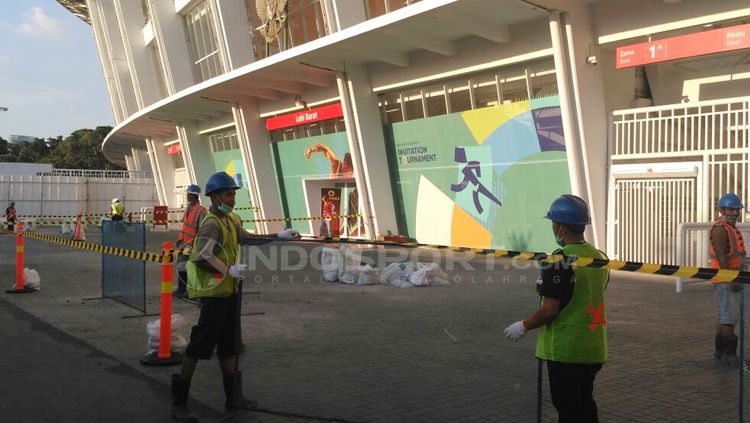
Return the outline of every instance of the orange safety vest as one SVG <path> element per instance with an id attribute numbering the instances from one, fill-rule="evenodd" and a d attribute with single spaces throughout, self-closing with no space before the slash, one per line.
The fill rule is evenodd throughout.
<path id="1" fill-rule="evenodd" d="M 730 224 L 723 220 L 717 220 L 711 230 L 711 234 L 716 226 L 723 226 L 728 235 L 729 246 L 729 250 L 727 254 L 729 267 L 734 270 L 740 270 L 742 265 L 742 260 L 746 255 L 746 251 L 743 238 L 741 233 L 735 226 Z M 716 268 L 720 268 L 713 242 L 712 239 L 709 244 L 711 260 L 710 263 L 711 267 Z"/>
<path id="2" fill-rule="evenodd" d="M 178 237 L 178 240 L 186 244 L 191 245 L 195 236 L 197 235 L 199 225 L 205 216 L 206 214 L 206 209 L 198 203 L 193 204 L 195 205 L 189 205 L 185 212 L 183 219 L 183 225 L 180 233 Z"/>

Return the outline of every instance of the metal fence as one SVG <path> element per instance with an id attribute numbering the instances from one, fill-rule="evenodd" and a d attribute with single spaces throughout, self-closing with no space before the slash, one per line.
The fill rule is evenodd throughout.
<path id="1" fill-rule="evenodd" d="M 102 267 L 101 282 L 102 296 L 116 300 L 146 313 L 145 272 L 145 262 L 106 254 L 102 254 Z M 141 223 L 102 221 L 102 242 L 104 246 L 118 247 L 132 250 L 145 251 L 145 225 Z"/>
<path id="2" fill-rule="evenodd" d="M 750 198 L 750 190 L 748 165 L 750 97 L 623 110 L 613 112 L 610 140 L 611 161 L 609 187 L 608 253 L 614 258 L 673 264 L 677 258 L 674 248 L 679 223 L 709 221 L 713 219 L 717 201 L 725 192 L 734 192 L 742 198 Z"/>

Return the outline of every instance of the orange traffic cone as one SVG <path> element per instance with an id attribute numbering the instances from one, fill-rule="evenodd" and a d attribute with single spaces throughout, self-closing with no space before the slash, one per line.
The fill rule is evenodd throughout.
<path id="1" fill-rule="evenodd" d="M 80 212 L 77 217 L 73 240 L 76 241 L 85 241 L 85 233 L 82 227 L 82 216 Z"/>

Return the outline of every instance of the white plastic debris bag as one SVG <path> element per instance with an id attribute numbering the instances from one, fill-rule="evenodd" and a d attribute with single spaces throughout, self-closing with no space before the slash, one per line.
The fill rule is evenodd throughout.
<path id="1" fill-rule="evenodd" d="M 178 352 L 183 352 L 188 343 L 185 337 L 178 332 L 187 324 L 185 320 L 178 312 L 171 315 L 171 326 L 170 347 L 171 351 Z M 158 319 L 147 323 L 148 343 L 148 354 L 154 354 L 158 353 L 160 336 L 160 319 Z"/>
<path id="2" fill-rule="evenodd" d="M 379 279 L 379 270 L 369 265 L 361 266 L 356 285 L 373 285 L 377 283 Z"/>
<path id="3" fill-rule="evenodd" d="M 444 285 L 449 284 L 448 280 L 448 275 L 444 273 L 436 263 L 417 263 L 417 269 L 409 275 L 409 282 L 416 286 Z"/>
<path id="4" fill-rule="evenodd" d="M 23 274 L 24 280 L 24 286 L 31 289 L 40 290 L 40 279 L 39 275 L 37 271 L 33 269 L 24 268 Z"/>
<path id="5" fill-rule="evenodd" d="M 61 234 L 69 234 L 73 233 L 74 229 L 74 225 L 73 224 L 63 223 L 61 226 Z"/>
<path id="6" fill-rule="evenodd" d="M 326 282 L 337 282 L 338 280 L 341 257 L 338 249 L 323 247 L 321 255 L 321 265 L 323 273 L 323 277 Z"/>
<path id="7" fill-rule="evenodd" d="M 339 273 L 338 273 L 340 282 L 342 276 L 346 273 L 353 273 L 348 270 L 357 271 L 361 267 L 362 257 L 362 251 L 343 244 L 339 250 L 340 256 Z"/>
<path id="8" fill-rule="evenodd" d="M 409 276 L 415 269 L 414 263 L 409 262 L 405 262 L 401 263 L 391 263 L 384 271 L 380 273 L 380 282 L 383 284 L 387 284 L 400 287 L 404 283 L 410 285 Z"/>

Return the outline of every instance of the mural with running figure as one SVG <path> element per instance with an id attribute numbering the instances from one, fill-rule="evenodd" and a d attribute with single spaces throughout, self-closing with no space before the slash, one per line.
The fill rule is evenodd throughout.
<path id="1" fill-rule="evenodd" d="M 549 204 L 561 194 L 570 192 L 570 180 L 558 97 L 552 96 L 457 113 L 384 125 L 394 194 L 402 232 L 425 243 L 520 250 L 549 251 L 557 247 L 549 235 L 549 221 L 543 219 Z"/>

